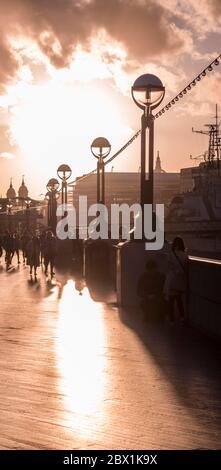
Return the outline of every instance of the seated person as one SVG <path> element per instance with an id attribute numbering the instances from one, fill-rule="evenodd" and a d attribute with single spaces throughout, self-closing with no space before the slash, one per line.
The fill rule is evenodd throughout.
<path id="1" fill-rule="evenodd" d="M 163 312 L 164 302 L 163 297 L 164 275 L 157 270 L 157 266 L 155 260 L 151 257 L 146 264 L 146 270 L 141 276 L 138 282 L 137 290 L 137 294 L 141 299 L 140 305 L 146 317 L 154 319 L 159 319 L 163 317 Z"/>

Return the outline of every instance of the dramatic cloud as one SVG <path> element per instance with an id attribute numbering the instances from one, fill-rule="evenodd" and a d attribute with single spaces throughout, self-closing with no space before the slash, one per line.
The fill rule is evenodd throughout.
<path id="1" fill-rule="evenodd" d="M 10 45 L 6 42 L 2 36 L 0 36 L 0 93 L 3 91 L 2 84 L 6 84 L 10 82 L 13 78 L 15 75 L 17 71 L 19 66 L 18 62 L 13 54 L 13 52 L 10 47 Z"/>
<path id="2" fill-rule="evenodd" d="M 134 106 L 131 97 L 131 85 L 136 77 L 146 72 L 154 73 L 162 79 L 166 90 L 164 104 L 178 92 L 214 58 L 220 53 L 221 15 L 221 0 L 6 0 L 0 0 L 0 160 L 8 179 L 14 171 L 22 174 L 27 171 L 39 194 L 38 182 L 32 175 L 39 172 L 39 180 L 46 181 L 64 157 L 77 174 L 91 169 L 93 162 L 89 152 L 91 140 L 99 133 L 107 136 L 112 144 L 112 151 L 118 150 L 140 125 L 139 109 Z M 166 148 L 173 169 L 177 168 L 181 140 L 183 154 L 190 155 L 190 141 L 183 139 L 183 131 L 188 128 L 191 132 L 191 120 L 214 114 L 214 104 L 220 101 L 219 92 L 220 74 L 218 66 L 204 80 L 197 82 L 197 86 L 156 122 L 162 132 L 156 134 L 159 147 Z M 133 145 L 127 149 L 132 159 L 127 169 L 137 169 L 139 151 Z M 184 125 L 177 134 L 180 117 Z M 14 155 L 18 156 L 15 161 L 10 161 Z"/>
<path id="3" fill-rule="evenodd" d="M 55 67 L 60 68 L 68 66 L 76 47 L 80 45 L 86 50 L 90 49 L 92 38 L 104 31 L 106 35 L 107 41 L 117 41 L 126 51 L 130 59 L 143 60 L 157 58 L 167 53 L 173 54 L 191 44 L 191 37 L 187 31 L 179 29 L 175 24 L 175 15 L 155 0 L 112 0 L 108 1 L 100 0 L 81 1 L 67 0 L 11 0 L 7 2 L 1 0 L 1 17 L 0 24 L 2 32 L 2 38 L 0 38 L 0 83 L 6 83 L 15 75 L 18 65 L 19 54 L 13 55 L 13 51 L 7 45 L 9 39 L 22 37 L 31 38 L 36 42 L 41 50 Z"/>

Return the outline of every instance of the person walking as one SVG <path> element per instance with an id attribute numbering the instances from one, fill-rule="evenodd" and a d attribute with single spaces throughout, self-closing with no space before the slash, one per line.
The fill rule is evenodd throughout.
<path id="1" fill-rule="evenodd" d="M 31 234 L 27 231 L 25 231 L 22 236 L 21 239 L 21 246 L 23 258 L 23 262 L 25 265 L 25 260 L 27 257 L 27 248 L 31 239 Z"/>
<path id="2" fill-rule="evenodd" d="M 45 249 L 46 233 L 45 231 L 40 234 L 40 261 L 42 266 L 43 260 L 44 262 Z"/>
<path id="3" fill-rule="evenodd" d="M 185 306 L 184 308 L 186 298 L 188 281 L 188 255 L 186 254 L 184 242 L 181 237 L 176 237 L 172 243 L 172 247 L 171 251 L 169 255 L 168 264 L 168 270 L 165 281 L 164 287 L 164 291 L 165 297 L 167 301 L 168 311 L 168 317 L 171 324 L 173 324 L 175 317 L 175 306 L 177 306 L 179 316 L 181 321 L 185 321 Z"/>
<path id="4" fill-rule="evenodd" d="M 57 241 L 52 231 L 49 230 L 46 235 L 45 243 L 44 256 L 45 274 L 47 277 L 48 273 L 48 267 L 50 264 L 50 272 L 52 278 L 55 274 L 54 269 L 55 260 L 57 252 Z"/>
<path id="5" fill-rule="evenodd" d="M 19 236 L 17 232 L 15 232 L 13 237 L 14 239 L 14 248 L 13 257 L 15 252 L 17 256 L 17 261 L 19 265 L 20 263 L 19 251 L 20 247 L 20 240 Z"/>
<path id="6" fill-rule="evenodd" d="M 14 239 L 12 234 L 7 230 L 4 237 L 3 244 L 5 251 L 6 254 L 5 255 L 6 268 L 8 269 L 10 267 L 14 251 Z"/>
<path id="7" fill-rule="evenodd" d="M 40 265 L 40 243 L 39 239 L 35 234 L 31 239 L 27 245 L 26 249 L 27 255 L 27 263 L 30 267 L 30 275 L 32 279 L 32 273 L 34 267 L 34 272 L 35 280 L 37 280 L 37 269 Z"/>

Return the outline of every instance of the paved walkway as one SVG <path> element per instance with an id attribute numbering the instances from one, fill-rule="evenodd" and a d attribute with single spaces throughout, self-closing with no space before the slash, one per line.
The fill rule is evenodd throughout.
<path id="1" fill-rule="evenodd" d="M 147 325 L 133 312 L 123 312 L 117 309 L 111 297 L 102 298 L 97 292 L 91 295 L 87 287 L 83 287 L 83 295 L 79 295 L 82 286 L 79 281 L 75 282 L 70 276 L 57 275 L 57 284 L 47 283 L 42 273 L 37 284 L 28 283 L 28 269 L 22 266 L 6 274 L 4 266 L 0 266 L 0 288 L 1 295 L 0 318 L 0 366 L 1 370 L 0 393 L 0 449 L 163 449 L 220 448 L 221 422 L 221 406 L 220 349 L 217 344 L 186 328 L 178 327 L 171 329 L 165 325 Z"/>

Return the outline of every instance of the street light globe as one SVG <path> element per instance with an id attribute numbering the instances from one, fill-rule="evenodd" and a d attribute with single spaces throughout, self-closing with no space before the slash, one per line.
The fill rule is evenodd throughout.
<path id="1" fill-rule="evenodd" d="M 102 137 L 97 137 L 99 138 L 94 139 L 91 145 L 91 151 L 93 155 L 97 158 L 102 158 L 102 159 L 108 156 L 111 150 L 111 146 L 109 142 L 106 138 Z"/>
<path id="2" fill-rule="evenodd" d="M 152 74 L 143 74 L 135 80 L 131 90 L 133 99 L 137 106 L 143 109 L 148 108 L 155 109 L 162 101 L 164 97 L 165 93 L 165 88 L 162 83 L 160 79 L 156 76 Z"/>
<path id="3" fill-rule="evenodd" d="M 57 179 L 53 178 L 51 178 L 48 182 L 46 187 L 47 189 L 47 191 L 51 192 L 55 192 L 57 191 L 59 187 L 59 183 Z"/>
<path id="4" fill-rule="evenodd" d="M 72 171 L 69 165 L 65 164 L 61 164 L 58 168 L 57 170 L 57 174 L 59 178 L 63 181 L 67 181 L 70 177 L 72 173 Z"/>

